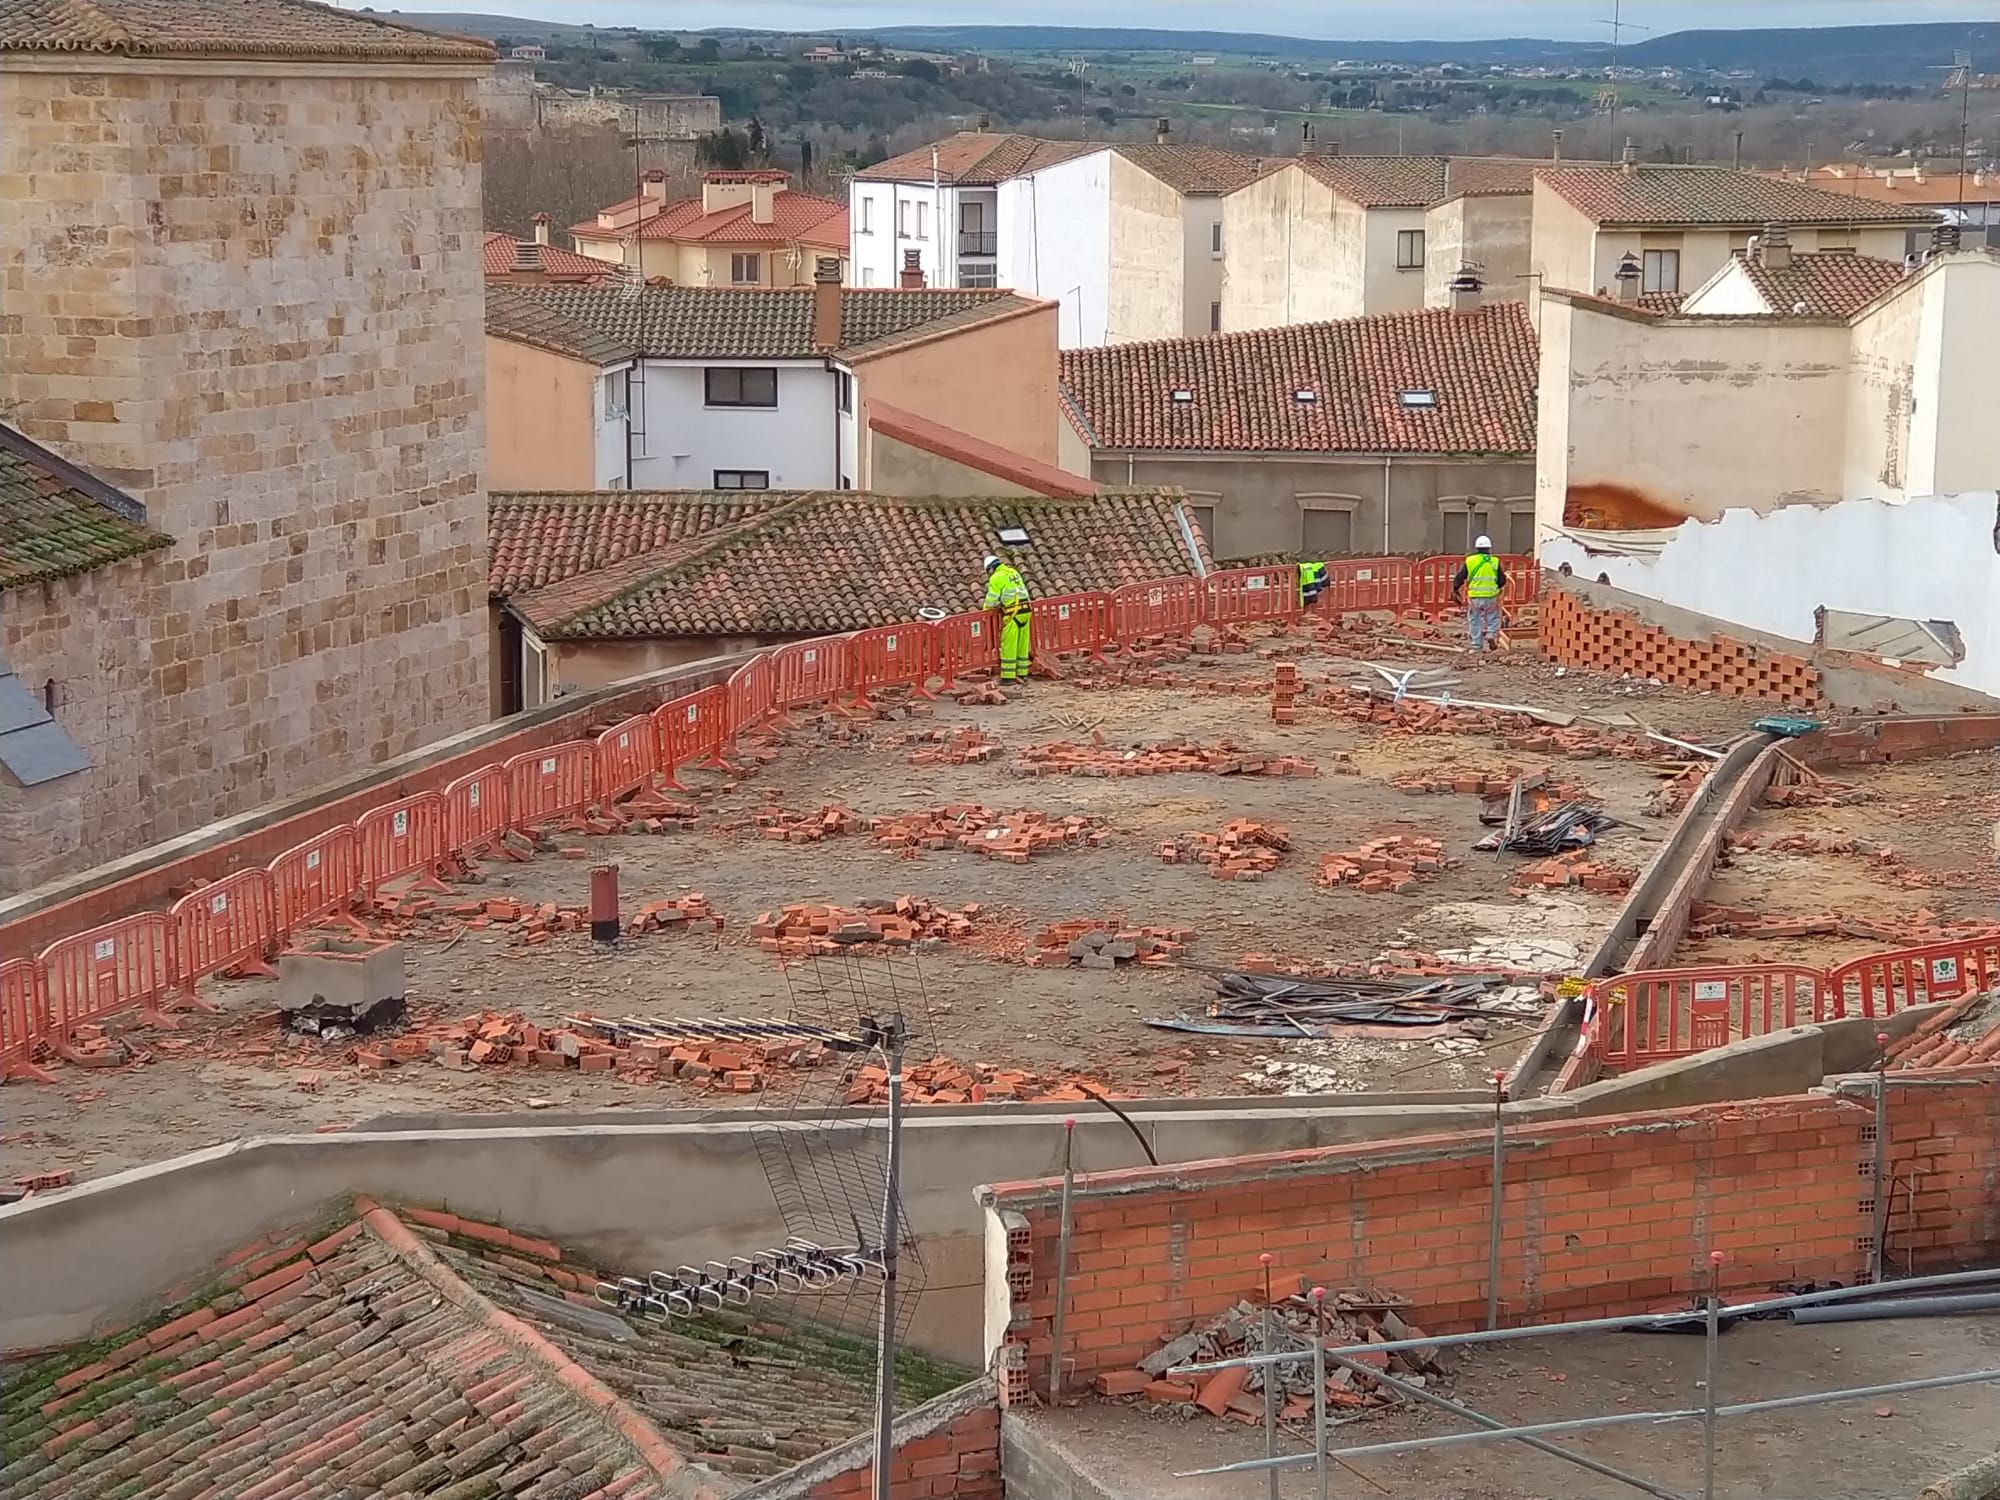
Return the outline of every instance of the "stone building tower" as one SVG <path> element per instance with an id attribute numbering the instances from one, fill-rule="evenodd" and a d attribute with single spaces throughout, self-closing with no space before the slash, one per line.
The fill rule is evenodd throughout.
<path id="1" fill-rule="evenodd" d="M 57 720 L 93 761 L 89 769 L 36 788 L 0 781 L 0 892 L 17 891 L 275 799 L 310 790 L 480 721 L 488 712 L 479 83 L 492 64 L 491 48 L 303 0 L 0 0 L 0 420 L 134 497 L 173 546 L 0 594 L 0 653 L 24 683 L 43 685 Z"/>

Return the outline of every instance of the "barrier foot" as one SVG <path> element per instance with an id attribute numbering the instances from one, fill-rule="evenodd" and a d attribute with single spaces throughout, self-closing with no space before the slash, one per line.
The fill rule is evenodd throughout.
<path id="1" fill-rule="evenodd" d="M 55 1084 L 57 1080 L 54 1075 L 31 1061 L 20 1059 L 0 1063 L 0 1084 L 24 1080 L 49 1084 Z"/>
<path id="2" fill-rule="evenodd" d="M 703 767 L 713 769 L 728 775 L 740 776 L 744 774 L 743 767 L 728 760 L 718 752 L 700 763 Z"/>
<path id="3" fill-rule="evenodd" d="M 224 978 L 238 979 L 250 977 L 279 978 L 278 971 L 262 958 L 251 958 L 226 967 L 222 972 Z M 185 998 L 190 1001 L 196 999 L 191 986 L 186 993 Z"/>
<path id="4" fill-rule="evenodd" d="M 179 1030 L 180 1018 L 171 1012 L 155 1008 L 142 1008 L 137 1011 L 137 1018 L 142 1024 L 164 1030 Z M 198 1000 L 193 1003 L 199 1008 L 212 1012 L 216 1008 Z M 71 1061 L 76 1061 L 65 1051 L 63 1055 Z"/>

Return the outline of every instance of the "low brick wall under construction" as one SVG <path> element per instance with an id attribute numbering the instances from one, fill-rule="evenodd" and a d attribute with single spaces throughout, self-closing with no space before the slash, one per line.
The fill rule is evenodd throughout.
<path id="1" fill-rule="evenodd" d="M 1819 670 L 1808 660 L 1718 634 L 1706 639 L 1683 639 L 1623 611 L 1596 608 L 1559 587 L 1545 590 L 1539 610 L 1539 643 L 1543 652 L 1559 663 L 1645 679 L 1654 678 L 1676 687 L 1775 702 L 1798 708 L 1825 709 Z"/>

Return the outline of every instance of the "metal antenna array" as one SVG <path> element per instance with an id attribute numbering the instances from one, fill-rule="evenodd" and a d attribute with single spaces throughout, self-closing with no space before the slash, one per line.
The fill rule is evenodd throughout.
<path id="1" fill-rule="evenodd" d="M 709 1261 L 702 1267 L 682 1266 L 671 1272 L 652 1271 L 644 1281 L 630 1276 L 595 1285 L 595 1300 L 629 1315 L 667 1318 L 699 1316 L 703 1313 L 747 1306 L 760 1296 L 816 1294 L 841 1284 L 884 1274 L 881 1258 L 828 1249 L 804 1240 L 791 1239 L 782 1250 L 766 1250 L 731 1258 L 726 1262 Z"/>

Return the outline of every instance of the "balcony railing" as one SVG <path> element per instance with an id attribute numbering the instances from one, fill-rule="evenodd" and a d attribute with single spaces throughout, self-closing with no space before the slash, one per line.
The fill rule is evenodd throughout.
<path id="1" fill-rule="evenodd" d="M 997 255 L 997 233 L 962 229 L 959 233 L 959 254 L 963 256 L 991 257 Z"/>

